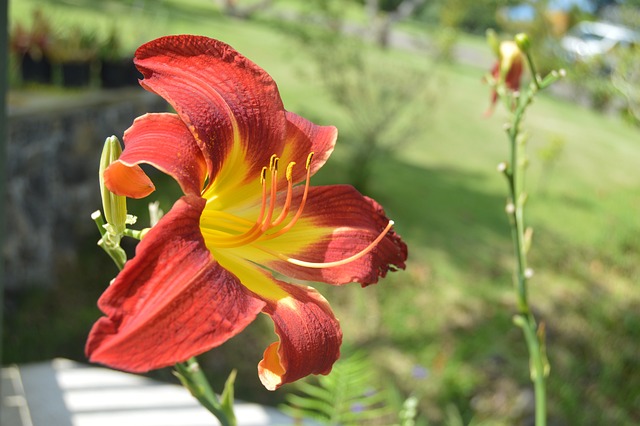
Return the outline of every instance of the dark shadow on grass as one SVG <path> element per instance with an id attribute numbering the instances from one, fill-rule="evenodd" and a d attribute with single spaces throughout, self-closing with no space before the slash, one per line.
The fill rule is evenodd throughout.
<path id="1" fill-rule="evenodd" d="M 493 270 L 496 253 L 509 254 L 511 249 L 510 230 L 507 217 L 504 212 L 506 195 L 483 189 L 483 185 L 491 176 L 458 168 L 444 167 L 420 167 L 389 156 L 375 165 L 375 172 L 370 185 L 372 193 L 368 194 L 383 205 L 389 217 L 396 222 L 395 228 L 409 243 L 409 255 L 411 259 L 411 243 L 417 243 L 424 247 L 445 252 L 457 267 L 467 270 L 471 265 Z M 338 161 L 332 161 L 325 166 L 320 179 L 329 183 L 338 183 L 344 168 Z"/>

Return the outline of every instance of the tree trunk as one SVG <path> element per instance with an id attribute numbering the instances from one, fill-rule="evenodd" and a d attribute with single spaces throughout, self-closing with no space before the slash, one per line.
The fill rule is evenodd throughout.
<path id="1" fill-rule="evenodd" d="M 405 0 L 401 2 L 395 10 L 387 12 L 381 9 L 379 0 L 366 0 L 365 7 L 373 40 L 382 47 L 387 47 L 389 44 L 392 25 L 396 22 L 411 16 L 419 6 L 423 4 L 426 0 Z"/>

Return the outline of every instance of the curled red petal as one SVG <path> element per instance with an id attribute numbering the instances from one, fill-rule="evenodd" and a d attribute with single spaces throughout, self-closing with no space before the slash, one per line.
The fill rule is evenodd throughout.
<path id="1" fill-rule="evenodd" d="M 137 165 L 127 165 L 118 160 L 108 166 L 104 173 L 104 181 L 106 186 L 109 190 L 117 195 L 125 196 L 131 198 L 142 198 L 147 196 L 155 190 L 155 186 L 142 169 Z"/>
<path id="2" fill-rule="evenodd" d="M 276 301 L 265 299 L 266 305 L 264 311 L 273 319 L 279 340 L 267 347 L 258 366 L 259 378 L 268 390 L 274 390 L 286 383 L 292 382 L 311 374 L 328 374 L 339 357 L 342 334 L 339 324 L 326 300 L 313 288 L 278 282 L 280 287 L 291 296 Z"/>
<path id="3" fill-rule="evenodd" d="M 352 187 L 347 185 L 310 187 L 302 217 L 290 231 L 264 245 L 289 257 L 309 262 L 322 263 L 340 261 L 366 249 L 383 231 L 389 222 L 382 207 L 374 200 L 362 195 Z M 341 265 L 324 268 L 310 268 L 296 265 L 280 259 L 263 257 L 257 261 L 266 262 L 268 267 L 293 278 L 336 284 L 358 282 L 364 285 L 375 283 L 390 270 L 404 269 L 408 253 L 407 246 L 392 228 L 373 249 L 358 259 Z M 297 204 L 302 189 L 298 189 L 293 205 Z M 293 251 L 288 251 L 288 247 L 298 247 Z M 301 248 L 299 241 L 307 241 Z"/>
<path id="4" fill-rule="evenodd" d="M 238 277 L 244 286 L 256 296 L 266 303 L 262 311 L 272 317 L 279 340 L 266 349 L 263 360 L 258 364 L 259 378 L 267 389 L 273 390 L 285 383 L 291 382 L 311 374 L 328 374 L 333 364 L 339 357 L 339 350 L 342 339 L 339 323 L 333 314 L 327 301 L 313 288 L 285 283 L 274 279 L 271 273 L 245 258 L 239 257 L 228 251 L 216 251 L 215 256 L 221 265 Z"/>
<path id="5" fill-rule="evenodd" d="M 137 247 L 136 256 L 126 263 L 125 267 L 99 300 L 99 307 L 106 315 L 93 326 L 86 347 L 86 353 L 90 360 L 126 371 L 141 372 L 172 365 L 204 352 L 221 344 L 244 329 L 266 304 L 252 295 L 235 277 L 213 260 L 203 241 L 197 224 L 206 200 L 193 196 L 184 196 L 174 206 L 144 238 Z"/>
<path id="6" fill-rule="evenodd" d="M 206 164 L 203 156 L 193 136 L 177 115 L 166 113 L 144 114 L 136 119 L 132 125 L 124 134 L 124 150 L 119 159 L 120 166 L 114 166 L 119 172 L 107 170 L 105 174 L 105 181 L 108 188 L 114 193 L 135 198 L 132 193 L 136 192 L 132 183 L 119 171 L 124 167 L 136 168 L 139 163 L 147 163 L 168 174 L 176 180 L 185 194 L 200 194 L 206 175 Z"/>
<path id="7" fill-rule="evenodd" d="M 192 132 L 204 154 L 210 179 L 214 179 L 223 164 L 234 149 L 240 149 L 251 169 L 246 178 L 254 179 L 268 162 L 272 154 L 280 155 L 284 148 L 286 121 L 283 105 L 275 82 L 265 71 L 223 42 L 200 36 L 180 35 L 163 37 L 144 44 L 136 52 L 134 62 L 145 78 L 140 82 L 145 88 L 158 94 L 169 102 Z"/>

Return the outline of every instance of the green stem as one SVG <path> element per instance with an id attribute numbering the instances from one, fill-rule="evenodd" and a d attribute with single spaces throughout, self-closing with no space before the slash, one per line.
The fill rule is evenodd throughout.
<path id="1" fill-rule="evenodd" d="M 514 317 L 514 323 L 522 329 L 528 347 L 530 352 L 531 368 L 531 379 L 534 384 L 536 426 L 542 426 L 546 425 L 546 375 L 547 366 L 544 355 L 541 350 L 540 346 L 540 342 L 536 334 L 536 322 L 532 315 L 524 316 L 520 314 Z"/>
<path id="2" fill-rule="evenodd" d="M 534 385 L 535 403 L 535 426 L 546 426 L 546 359 L 541 342 L 536 334 L 537 325 L 529 305 L 528 288 L 527 245 L 525 239 L 524 208 L 526 201 L 526 194 L 524 190 L 524 174 L 526 166 L 526 158 L 524 154 L 524 142 L 520 137 L 520 125 L 527 107 L 540 87 L 537 77 L 533 77 L 535 81 L 520 99 L 513 117 L 513 121 L 508 131 L 511 151 L 511 168 L 504 173 L 508 180 L 510 203 L 509 213 L 511 220 L 512 236 L 516 261 L 516 268 L 514 282 L 517 300 L 518 313 L 513 320 L 523 331 L 529 354 L 530 360 L 531 379 Z M 535 69 L 531 68 L 533 74 Z"/>
<path id="3" fill-rule="evenodd" d="M 120 243 L 114 243 L 105 228 L 105 222 L 100 210 L 94 212 L 91 216 L 97 226 L 101 236 L 98 244 L 111 258 L 118 268 L 120 270 L 122 270 L 126 261 L 126 254 L 119 244 Z"/>
<path id="4" fill-rule="evenodd" d="M 135 230 L 127 228 L 125 228 L 123 232 L 123 235 L 139 240 L 141 240 L 143 235 L 144 230 Z"/>
<path id="5" fill-rule="evenodd" d="M 538 74 L 537 73 L 536 67 L 532 57 L 529 49 L 525 50 L 525 54 L 530 71 L 532 76 L 533 82 L 538 90 L 541 89 L 540 78 Z"/>
<path id="6" fill-rule="evenodd" d="M 195 357 L 193 357 L 183 363 L 177 363 L 175 367 L 177 375 L 184 387 L 188 389 L 193 396 L 208 410 L 219 420 L 222 426 L 235 426 L 236 422 L 234 416 L 228 416 L 225 412 L 218 398 L 212 389 L 204 373 L 200 367 Z"/>
<path id="7" fill-rule="evenodd" d="M 523 150 L 525 143 L 519 140 L 520 125 L 526 109 L 537 90 L 537 86 L 532 85 L 520 100 L 519 104 L 514 114 L 513 122 L 509 130 L 509 134 L 511 153 L 511 170 L 508 176 L 509 183 L 510 199 L 513 207 L 512 212 L 512 236 L 517 265 L 516 272 L 516 288 L 518 307 L 521 314 L 527 315 L 529 311 L 527 281 L 526 273 L 527 267 L 527 262 L 524 237 L 524 207 L 526 200 L 524 189 L 524 175 L 526 164 L 526 160 Z"/>

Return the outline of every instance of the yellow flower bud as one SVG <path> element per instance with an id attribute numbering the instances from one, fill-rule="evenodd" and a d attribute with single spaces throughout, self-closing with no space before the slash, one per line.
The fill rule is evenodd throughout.
<path id="1" fill-rule="evenodd" d="M 503 41 L 500 45 L 499 53 L 500 61 L 500 72 L 502 76 L 506 76 L 514 67 L 522 68 L 522 54 L 516 43 L 512 41 Z"/>

